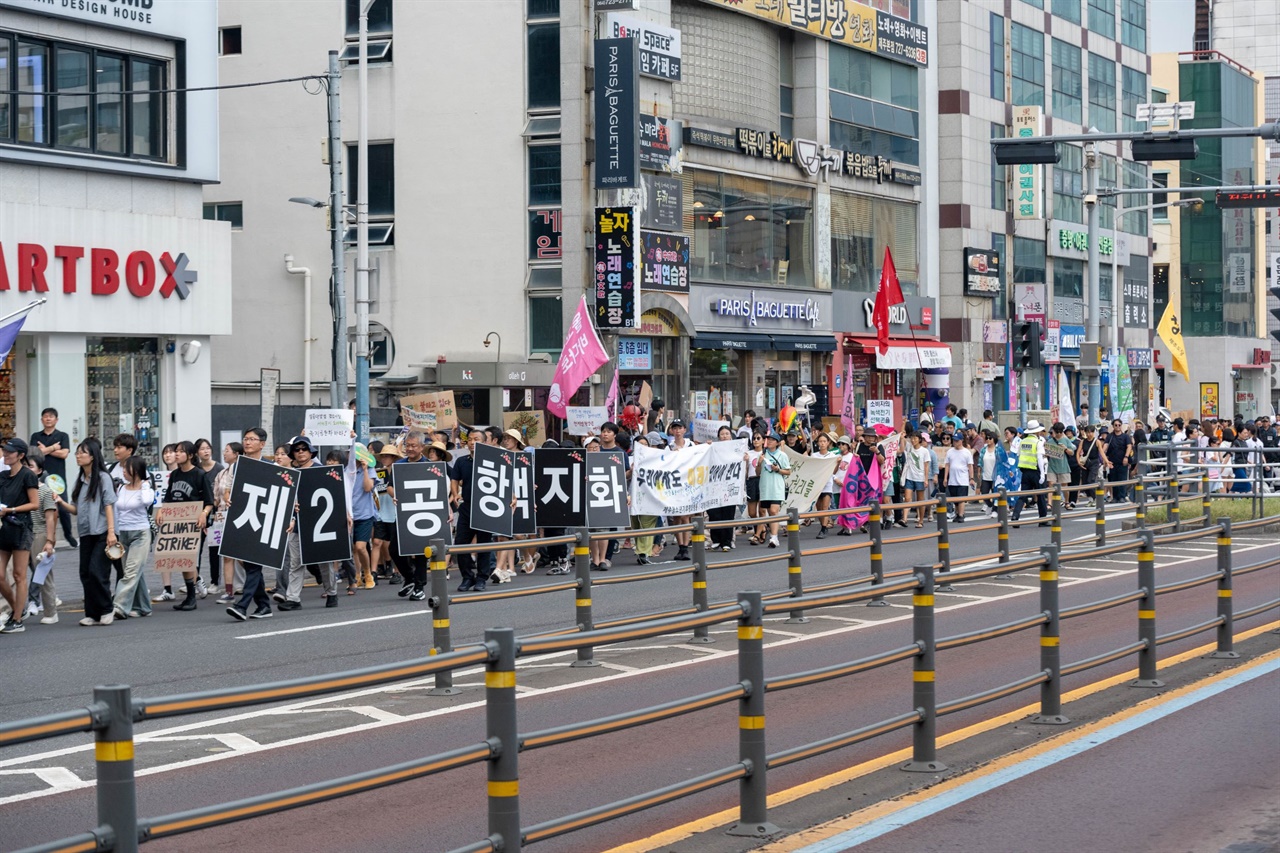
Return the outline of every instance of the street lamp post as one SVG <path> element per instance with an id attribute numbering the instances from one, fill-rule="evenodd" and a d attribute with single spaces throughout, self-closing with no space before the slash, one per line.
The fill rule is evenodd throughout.
<path id="1" fill-rule="evenodd" d="M 369 348 L 368 235 L 369 213 L 368 185 L 368 14 L 375 0 L 364 0 L 360 6 L 359 27 L 359 92 L 356 224 L 357 232 L 356 285 L 356 407 L 355 430 L 360 440 L 367 441 L 369 424 Z"/>
<path id="2" fill-rule="evenodd" d="M 1086 346 L 1095 347 L 1100 344 L 1100 279 L 1098 185 L 1098 158 L 1097 143 L 1091 142 L 1086 145 L 1085 156 L 1085 193 L 1084 200 L 1087 216 L 1088 246 L 1088 290 L 1086 304 Z M 1099 368 L 1095 366 L 1087 375 L 1089 411 L 1095 419 L 1100 411 L 1101 393 Z M 1090 127 L 1090 132 L 1096 132 L 1096 128 Z"/>

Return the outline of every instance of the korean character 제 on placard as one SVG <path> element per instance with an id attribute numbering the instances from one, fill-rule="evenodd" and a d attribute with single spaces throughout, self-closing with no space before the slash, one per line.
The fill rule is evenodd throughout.
<path id="1" fill-rule="evenodd" d="M 407 480 L 403 485 L 408 492 L 400 501 L 401 510 L 411 513 L 406 523 L 408 528 L 414 535 L 426 538 L 433 537 L 442 529 L 440 516 L 445 514 L 444 479 Z"/>
<path id="2" fill-rule="evenodd" d="M 275 485 L 264 487 L 246 483 L 243 488 L 248 497 L 248 502 L 243 511 L 233 522 L 235 527 L 242 528 L 247 524 L 254 532 L 259 532 L 260 543 L 272 549 L 278 548 L 281 536 L 285 526 L 281 523 L 282 517 L 292 512 L 292 507 L 287 506 L 287 491 L 284 487 Z"/>

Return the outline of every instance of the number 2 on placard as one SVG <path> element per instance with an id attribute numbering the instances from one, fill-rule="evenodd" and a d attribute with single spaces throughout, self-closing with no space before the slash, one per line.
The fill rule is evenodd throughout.
<path id="1" fill-rule="evenodd" d="M 317 521 L 314 529 L 313 538 L 314 542 L 334 541 L 337 536 L 336 532 L 324 532 L 323 529 L 333 511 L 333 497 L 328 491 L 317 491 L 312 494 L 311 504 L 313 508 L 317 507 L 322 498 L 325 506 L 321 515 Z"/>

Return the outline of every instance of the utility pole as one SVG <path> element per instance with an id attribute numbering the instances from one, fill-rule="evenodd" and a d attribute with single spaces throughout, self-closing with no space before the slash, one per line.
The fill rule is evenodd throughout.
<path id="1" fill-rule="evenodd" d="M 368 13 L 375 0 L 364 0 L 361 5 L 359 19 L 359 90 L 357 197 L 356 322 L 356 403 L 355 430 L 360 441 L 368 442 L 369 412 L 369 363 L 368 276 L 369 270 L 368 247 L 369 204 L 368 193 Z M 345 384 L 342 390 L 345 396 Z"/>
<path id="2" fill-rule="evenodd" d="M 345 263 L 344 250 L 344 192 L 342 178 L 341 102 L 340 97 L 341 75 L 337 51 L 328 51 L 328 154 L 330 177 L 330 194 L 329 205 L 332 257 L 330 302 L 333 315 L 333 334 L 330 391 L 330 406 L 340 408 L 344 403 L 347 384 Z"/>
<path id="3" fill-rule="evenodd" d="M 1085 308 L 1086 314 L 1086 326 L 1085 345 L 1090 348 L 1100 346 L 1100 283 L 1098 185 L 1098 151 L 1096 142 L 1088 142 L 1085 151 L 1085 194 L 1084 199 L 1087 215 L 1088 249 L 1088 290 Z M 1100 400 L 1101 394 L 1099 368 L 1093 366 L 1088 373 L 1088 393 L 1089 411 L 1095 418 L 1100 410 Z"/>

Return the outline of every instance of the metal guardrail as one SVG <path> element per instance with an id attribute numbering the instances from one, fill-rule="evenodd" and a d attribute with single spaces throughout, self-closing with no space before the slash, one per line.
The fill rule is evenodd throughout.
<path id="1" fill-rule="evenodd" d="M 787 560 L 789 587 L 782 593 L 739 592 L 735 601 L 711 605 L 706 598 L 705 523 L 693 523 L 693 608 L 593 624 L 587 530 L 575 536 L 576 582 L 555 587 L 576 589 L 577 629 L 518 638 L 511 629 L 488 629 L 483 643 L 451 649 L 445 576 L 446 550 L 439 542 L 430 552 L 435 647 L 427 658 L 274 683 L 135 701 L 128 686 L 99 686 L 89 707 L 0 725 L 0 747 L 83 731 L 94 731 L 97 775 L 98 826 L 88 832 L 23 851 L 136 851 L 140 843 L 322 802 L 483 762 L 488 770 L 489 836 L 457 851 L 520 851 L 522 846 L 630 814 L 738 780 L 740 820 L 731 832 L 756 837 L 773 832 L 767 812 L 767 771 L 908 727 L 913 729 L 912 759 L 902 770 L 938 773 L 947 766 L 937 758 L 936 718 L 1040 687 L 1040 709 L 1033 723 L 1066 724 L 1061 707 L 1061 678 L 1137 654 L 1139 675 L 1134 687 L 1157 687 L 1158 646 L 1213 629 L 1217 635 L 1215 657 L 1233 657 L 1234 622 L 1280 607 L 1280 598 L 1236 612 L 1232 592 L 1233 576 L 1280 567 L 1276 558 L 1236 570 L 1231 559 L 1232 521 L 1224 517 L 1206 529 L 1160 537 L 1140 529 L 1135 539 L 1066 553 L 1059 540 L 1014 563 L 1008 550 L 1007 493 L 997 496 L 1002 546 L 994 565 L 959 568 L 947 556 L 946 500 L 937 503 L 940 561 L 886 574 L 882 568 L 881 505 L 868 506 L 870 542 L 856 545 L 870 551 L 870 574 L 806 591 L 802 586 L 798 512 L 787 515 L 788 550 L 775 558 Z M 486 740 L 386 767 L 245 799 L 146 819 L 137 817 L 133 727 L 136 722 L 258 705 L 435 675 L 437 693 L 453 693 L 452 672 L 481 662 L 485 665 Z M 644 725 L 736 701 L 739 708 L 739 761 L 663 788 L 526 827 L 521 827 L 519 753 Z M 518 727 L 515 662 L 519 657 L 576 650 L 575 666 L 592 665 L 594 647 L 692 630 L 694 642 L 707 642 L 709 626 L 737 622 L 738 680 L 701 694 L 621 714 L 521 734 Z M 885 595 L 912 593 L 912 641 L 878 654 L 817 669 L 765 678 L 762 618 L 782 612 L 799 621 L 807 611 L 855 603 L 884 604 Z M 912 660 L 911 699 L 905 711 L 840 734 L 769 754 L 766 724 L 766 694 L 853 675 Z M 952 636 L 936 637 L 934 615 L 938 579 L 957 584 L 1028 570 L 1039 571 L 1039 609 L 1024 618 Z M 1003 685 L 938 704 L 936 654 L 1039 627 L 1040 668 Z M 1136 549 L 1137 590 L 1064 610 L 1059 603 L 1059 564 Z M 1060 660 L 1063 621 L 1136 602 L 1139 639 L 1113 650 L 1065 664 Z M 1153 552 L 1158 545 L 1217 535 L 1217 570 L 1199 577 L 1157 585 Z M 1192 589 L 1216 583 L 1216 616 L 1165 634 L 1156 633 L 1157 596 Z M 1061 491 L 1053 490 L 1053 526 L 1061 527 Z M 1236 525 L 1236 529 L 1280 522 L 1276 516 Z"/>

